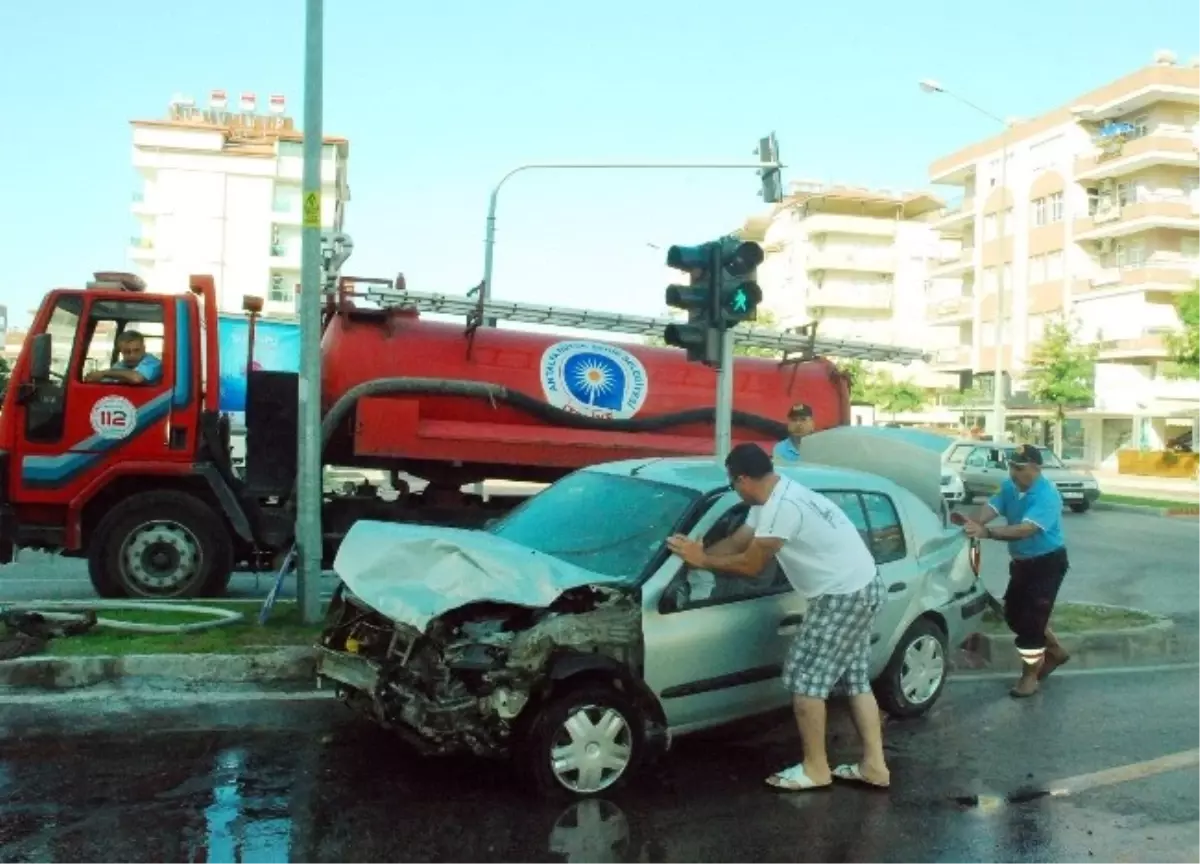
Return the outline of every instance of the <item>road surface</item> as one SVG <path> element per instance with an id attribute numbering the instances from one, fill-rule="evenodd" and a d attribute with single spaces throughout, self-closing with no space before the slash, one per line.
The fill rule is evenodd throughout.
<path id="1" fill-rule="evenodd" d="M 1006 679 L 956 680 L 928 718 L 888 725 L 886 739 L 894 785 L 888 793 L 845 787 L 814 793 L 778 793 L 764 787 L 764 777 L 799 758 L 788 726 L 681 739 L 652 777 L 610 799 L 567 805 L 533 800 L 515 784 L 506 765 L 465 759 L 425 760 L 407 754 L 394 740 L 330 701 L 271 702 L 165 709 L 132 719 L 78 704 L 67 714 L 41 706 L 0 706 L 0 860 L 7 861 L 649 861 L 1195 861 L 1200 859 L 1200 804 L 1197 780 L 1197 669 L 1094 674 L 1061 669 L 1034 700 L 1011 700 Z M 831 746 L 832 757 L 853 758 L 851 740 L 841 735 Z"/>

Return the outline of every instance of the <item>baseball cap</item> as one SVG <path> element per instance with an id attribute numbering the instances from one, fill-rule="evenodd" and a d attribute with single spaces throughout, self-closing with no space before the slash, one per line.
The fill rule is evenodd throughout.
<path id="1" fill-rule="evenodd" d="M 788 412 L 788 419 L 811 419 L 813 415 L 811 407 L 804 403 L 797 403 L 792 405 Z"/>
<path id="2" fill-rule="evenodd" d="M 1031 465 L 1043 465 L 1043 459 L 1041 453 L 1036 446 L 1025 444 L 1015 449 L 1010 456 L 1008 460 L 1010 464 L 1020 466 Z"/>

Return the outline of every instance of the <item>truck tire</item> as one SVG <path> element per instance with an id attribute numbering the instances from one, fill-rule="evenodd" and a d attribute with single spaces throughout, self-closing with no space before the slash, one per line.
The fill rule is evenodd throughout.
<path id="1" fill-rule="evenodd" d="M 232 572 L 232 545 L 224 520 L 206 504 L 189 494 L 175 491 L 156 491 L 133 496 L 120 502 L 108 512 L 93 531 L 88 555 L 89 575 L 96 592 L 103 597 L 127 597 L 157 599 L 218 596 L 224 592 Z"/>

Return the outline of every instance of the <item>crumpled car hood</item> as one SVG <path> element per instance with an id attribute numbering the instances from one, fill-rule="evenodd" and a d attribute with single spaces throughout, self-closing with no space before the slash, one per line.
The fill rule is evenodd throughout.
<path id="1" fill-rule="evenodd" d="M 345 535 L 333 564 L 336 574 L 359 600 L 396 622 L 408 624 L 423 632 L 431 621 L 451 610 L 476 602 L 489 601 L 544 608 L 572 588 L 620 581 L 570 564 L 485 532 L 365 520 L 358 520 Z"/>

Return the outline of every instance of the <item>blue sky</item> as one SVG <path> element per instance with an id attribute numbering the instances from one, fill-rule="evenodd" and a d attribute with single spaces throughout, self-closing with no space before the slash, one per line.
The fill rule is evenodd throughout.
<path id="1" fill-rule="evenodd" d="M 605 4 L 543 0 L 470 0 L 433 4 L 363 0 L 326 0 L 325 130 L 351 139 L 349 229 L 357 247 L 347 272 L 387 277 L 402 269 L 412 289 L 460 293 L 481 279 L 485 212 L 490 188 L 510 167 L 530 161 L 748 159 L 761 134 L 775 129 L 787 168 L 783 176 L 907 188 L 925 186 L 930 161 L 993 131 L 989 122 L 950 100 L 920 93 L 915 81 L 930 76 L 1000 115 L 1032 116 L 1149 62 L 1156 48 L 1171 48 L 1184 64 L 1200 51 L 1200 13 L 1194 0 L 1140 0 L 1133 15 L 1119 16 L 1094 0 L 1011 0 L 1002 4 L 867 0 L 850 3 L 733 4 L 694 0 L 606 0 Z M 0 291 L 15 326 L 49 287 L 81 283 L 93 270 L 127 266 L 126 245 L 132 233 L 129 119 L 161 117 L 175 91 L 203 99 L 214 86 L 230 92 L 284 93 L 298 121 L 302 102 L 304 0 L 207 0 L 202 4 L 61 1 L 0 6 L 0 79 L 7 81 L 5 203 L 0 219 L 6 257 Z M 700 242 L 736 226 L 761 204 L 754 172 L 675 171 L 529 172 L 510 181 L 500 199 L 495 289 L 497 297 L 653 314 L 662 310 L 664 252 L 648 246 Z"/>

